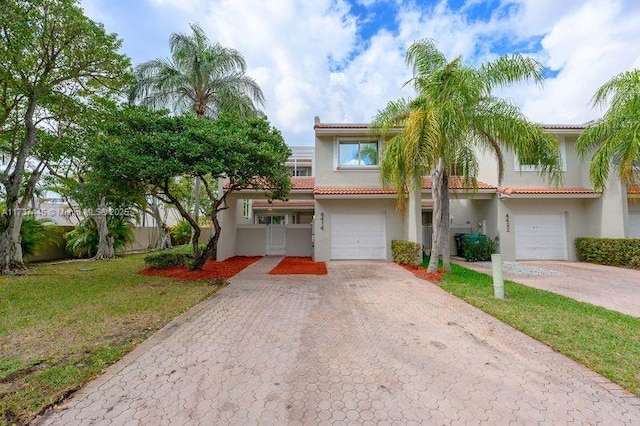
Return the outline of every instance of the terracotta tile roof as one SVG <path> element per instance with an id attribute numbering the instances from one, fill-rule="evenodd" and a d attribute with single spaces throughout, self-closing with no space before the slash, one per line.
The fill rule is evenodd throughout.
<path id="1" fill-rule="evenodd" d="M 396 190 L 389 189 L 369 187 L 363 187 L 359 188 L 355 187 L 316 187 L 314 190 L 314 195 L 389 195 L 396 194 Z"/>
<path id="2" fill-rule="evenodd" d="M 421 201 L 421 206 L 424 208 L 428 208 L 433 207 L 433 201 Z"/>
<path id="3" fill-rule="evenodd" d="M 513 188 L 507 187 L 498 187 L 498 192 L 506 195 L 523 194 L 531 195 L 538 194 L 598 194 L 600 193 L 592 189 L 584 188 L 564 188 L 542 187 L 517 187 Z"/>
<path id="4" fill-rule="evenodd" d="M 449 189 L 473 189 L 471 182 L 465 183 L 465 180 L 461 177 L 455 176 L 449 177 Z M 432 178 L 430 176 L 423 178 L 423 189 L 432 189 Z M 496 187 L 480 181 L 477 181 L 477 189 L 495 189 Z"/>
<path id="5" fill-rule="evenodd" d="M 291 177 L 292 190 L 313 190 L 315 186 L 315 177 Z"/>
<path id="6" fill-rule="evenodd" d="M 252 205 L 254 209 L 274 208 L 278 209 L 289 208 L 314 208 L 316 203 L 312 200 L 306 200 L 282 201 L 274 200 L 270 203 L 267 201 L 253 201 Z"/>
<path id="7" fill-rule="evenodd" d="M 308 190 L 310 191 L 314 189 L 315 185 L 315 177 L 291 177 L 291 185 L 292 183 L 291 190 Z M 224 187 L 225 189 L 229 187 L 229 183 L 225 183 Z M 250 186 L 243 190 L 250 190 L 254 188 Z"/>

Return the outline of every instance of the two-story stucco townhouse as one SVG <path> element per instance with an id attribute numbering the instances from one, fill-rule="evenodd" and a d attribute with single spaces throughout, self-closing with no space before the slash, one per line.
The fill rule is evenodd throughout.
<path id="1" fill-rule="evenodd" d="M 391 260 L 390 246 L 393 239 L 410 239 L 429 245 L 432 204 L 430 178 L 424 178 L 419 202 L 410 203 L 403 218 L 396 213 L 396 192 L 382 188 L 379 171 L 380 157 L 384 141 L 372 135 L 366 124 L 346 124 L 322 123 L 317 117 L 314 125 L 315 143 L 313 147 L 294 147 L 292 157 L 287 163 L 292 173 L 292 191 L 287 202 L 268 202 L 262 193 L 251 190 L 241 191 L 233 195 L 222 217 L 223 230 L 218 251 L 219 260 L 235 255 L 283 255 L 314 256 L 316 261 L 347 259 Z M 638 190 L 627 190 L 618 179 L 612 178 L 604 194 L 594 191 L 588 176 L 589 165 L 578 158 L 575 148 L 577 138 L 584 127 L 573 125 L 546 125 L 546 129 L 557 137 L 563 161 L 564 179 L 561 187 L 550 186 L 531 165 L 520 164 L 512 152 L 505 152 L 506 167 L 503 182 L 498 182 L 496 159 L 481 156 L 477 190 L 464 188 L 460 179 L 451 178 L 451 247 L 455 247 L 454 234 L 458 232 L 484 233 L 498 242 L 498 248 L 506 260 L 558 259 L 575 260 L 574 239 L 580 236 L 625 237 L 640 237 L 640 207 Z"/>

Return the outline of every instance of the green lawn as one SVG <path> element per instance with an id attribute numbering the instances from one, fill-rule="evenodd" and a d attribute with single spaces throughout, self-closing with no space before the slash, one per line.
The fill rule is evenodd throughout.
<path id="1" fill-rule="evenodd" d="M 531 336 L 615 382 L 636 394 L 640 394 L 640 319 L 575 300 L 549 292 L 529 287 L 509 281 L 505 281 L 505 300 L 494 299 L 492 280 L 490 276 L 472 271 L 454 264 L 452 268 L 452 273 L 444 275 L 440 284 L 442 288 L 519 330 Z"/>
<path id="2" fill-rule="evenodd" d="M 110 365 L 173 318 L 214 293 L 221 288 L 206 281 L 184 281 L 138 275 L 137 271 L 143 268 L 143 255 L 132 255 L 117 260 L 96 262 L 75 262 L 37 266 L 28 270 L 24 276 L 0 276 L 0 423 L 26 422 L 41 411 L 102 372 L 106 366 Z"/>

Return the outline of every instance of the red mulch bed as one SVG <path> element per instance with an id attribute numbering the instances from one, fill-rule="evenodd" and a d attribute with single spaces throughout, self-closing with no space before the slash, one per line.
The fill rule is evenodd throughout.
<path id="1" fill-rule="evenodd" d="M 191 271 L 185 266 L 174 267 L 162 269 L 143 269 L 138 273 L 149 276 L 160 276 L 188 280 L 192 280 L 218 278 L 230 278 L 263 257 L 258 256 L 254 257 L 236 256 L 219 262 L 211 260 L 207 260 L 201 270 Z"/>
<path id="2" fill-rule="evenodd" d="M 438 283 L 440 281 L 443 274 L 444 273 L 442 269 L 439 269 L 438 272 L 434 273 L 427 272 L 427 269 L 423 267 L 414 267 L 406 265 L 400 265 L 409 271 L 414 273 L 417 277 L 434 283 Z"/>
<path id="3" fill-rule="evenodd" d="M 327 270 L 325 262 L 314 262 L 311 257 L 305 257 L 287 256 L 279 262 L 279 264 L 269 272 L 269 274 L 280 275 L 298 274 L 321 275 L 327 275 Z"/>

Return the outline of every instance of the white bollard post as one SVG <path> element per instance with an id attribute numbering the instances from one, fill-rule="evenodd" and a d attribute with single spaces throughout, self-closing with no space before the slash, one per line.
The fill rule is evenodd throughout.
<path id="1" fill-rule="evenodd" d="M 502 258 L 501 254 L 492 254 L 491 257 L 493 278 L 494 296 L 499 299 L 504 299 L 504 292 L 503 269 Z"/>

